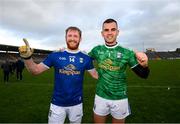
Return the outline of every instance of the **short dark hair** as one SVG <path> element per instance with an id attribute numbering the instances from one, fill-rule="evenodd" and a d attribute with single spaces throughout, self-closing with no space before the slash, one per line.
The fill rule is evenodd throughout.
<path id="1" fill-rule="evenodd" d="M 72 26 L 71 26 L 67 28 L 65 32 L 66 32 L 66 34 L 67 36 L 67 32 L 70 30 L 77 30 L 79 33 L 81 39 L 81 35 L 82 33 L 80 29 L 76 27 Z"/>
<path id="2" fill-rule="evenodd" d="M 111 18 L 107 19 L 103 22 L 102 29 L 105 23 L 110 23 L 115 22 L 118 28 L 118 26 L 117 21 Z"/>

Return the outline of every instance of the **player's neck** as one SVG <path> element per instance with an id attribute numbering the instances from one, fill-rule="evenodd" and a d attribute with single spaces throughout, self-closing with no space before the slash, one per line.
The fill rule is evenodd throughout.
<path id="1" fill-rule="evenodd" d="M 67 48 L 67 51 L 72 53 L 76 53 L 79 52 L 79 49 L 72 50 L 72 49 Z"/>
<path id="2" fill-rule="evenodd" d="M 117 45 L 117 42 L 109 43 L 105 42 L 105 45 L 109 47 L 112 47 Z"/>

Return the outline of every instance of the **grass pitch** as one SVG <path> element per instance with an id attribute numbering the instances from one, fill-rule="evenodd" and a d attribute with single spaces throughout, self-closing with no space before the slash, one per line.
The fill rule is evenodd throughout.
<path id="1" fill-rule="evenodd" d="M 146 80 L 142 79 L 138 77 L 131 71 L 127 68 L 128 80 L 128 91 L 129 101 L 131 109 L 131 115 L 127 118 L 126 122 L 129 123 L 180 123 L 180 64 L 180 60 L 162 60 L 158 61 L 149 61 L 150 71 L 150 77 Z M 24 69 L 24 77 L 22 81 L 16 81 L 15 75 L 11 75 L 9 83 L 5 84 L 3 81 L 2 69 L 0 72 L 0 123 L 47 123 L 47 119 L 50 102 L 53 89 L 53 69 L 52 69 L 38 76 L 33 76 Z M 94 99 L 96 83 L 96 80 L 92 79 L 89 74 L 85 73 L 84 84 L 84 101 L 83 105 L 84 107 L 84 111 L 83 122 L 87 123 L 93 122 L 93 111 L 92 111 Z M 109 116 L 108 121 L 109 122 L 111 121 Z"/>

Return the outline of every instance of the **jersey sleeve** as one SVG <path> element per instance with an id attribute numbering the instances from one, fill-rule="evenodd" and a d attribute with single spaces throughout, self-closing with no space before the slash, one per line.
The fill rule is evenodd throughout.
<path id="1" fill-rule="evenodd" d="M 97 47 L 95 47 L 87 54 L 94 59 L 96 59 L 97 51 Z"/>
<path id="2" fill-rule="evenodd" d="M 90 56 L 88 60 L 85 68 L 87 69 L 85 70 L 90 70 L 94 68 L 93 64 L 93 60 Z"/>
<path id="3" fill-rule="evenodd" d="M 53 59 L 52 54 L 49 54 L 42 63 L 50 68 L 53 64 Z"/>
<path id="4" fill-rule="evenodd" d="M 132 51 L 130 51 L 129 56 L 130 56 L 129 61 L 128 63 L 131 68 L 136 67 L 134 66 L 138 65 L 138 63 L 134 52 Z"/>

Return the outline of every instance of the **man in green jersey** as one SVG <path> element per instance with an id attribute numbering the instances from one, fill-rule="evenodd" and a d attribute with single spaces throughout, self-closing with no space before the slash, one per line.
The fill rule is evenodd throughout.
<path id="1" fill-rule="evenodd" d="M 107 115 L 110 114 L 112 115 L 112 123 L 125 123 L 125 118 L 130 114 L 130 110 L 128 102 L 127 94 L 126 67 L 128 66 L 139 76 L 143 78 L 147 78 L 149 74 L 148 63 L 148 59 L 145 53 L 141 52 L 136 52 L 136 53 L 128 49 L 124 48 L 119 45 L 118 44 L 116 40 L 119 33 L 118 26 L 117 22 L 112 19 L 108 19 L 104 21 L 102 28 L 102 35 L 105 41 L 105 45 L 99 45 L 93 48 L 89 54 L 89 55 L 97 61 L 98 65 L 98 74 L 99 76 L 97 84 L 96 91 L 94 106 L 94 122 L 97 123 L 105 123 Z"/>

